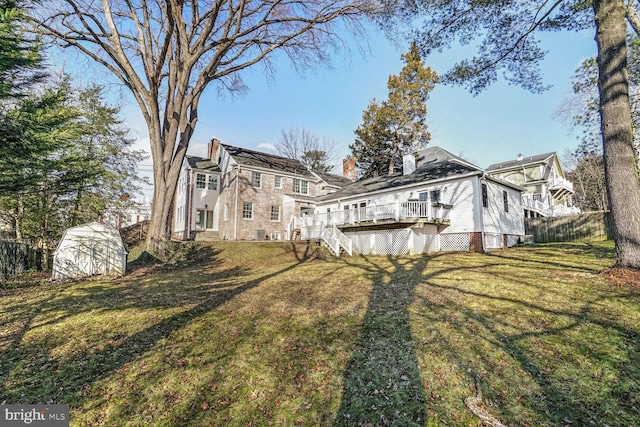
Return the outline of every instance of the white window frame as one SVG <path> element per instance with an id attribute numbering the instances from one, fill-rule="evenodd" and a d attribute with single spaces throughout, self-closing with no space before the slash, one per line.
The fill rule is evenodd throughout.
<path id="1" fill-rule="evenodd" d="M 213 175 L 209 175 L 207 184 L 207 188 L 210 190 L 217 190 L 218 186 L 218 181 L 217 177 Z"/>
<path id="2" fill-rule="evenodd" d="M 274 188 L 278 189 L 282 189 L 282 176 L 276 175 L 274 181 Z"/>
<path id="3" fill-rule="evenodd" d="M 251 202 L 243 202 L 242 209 L 242 219 L 245 220 L 253 220 L 253 203 Z"/>
<path id="4" fill-rule="evenodd" d="M 262 179 L 262 174 L 259 172 L 252 171 L 251 180 L 251 186 L 254 188 L 261 189 Z"/>
<path id="5" fill-rule="evenodd" d="M 308 181 L 296 178 L 294 178 L 293 185 L 293 192 L 296 194 L 308 195 L 309 194 Z M 307 191 L 302 191 L 303 189 Z"/>
<path id="6" fill-rule="evenodd" d="M 206 187 L 206 174 L 196 173 L 196 188 L 201 189 L 205 189 Z"/>
<path id="7" fill-rule="evenodd" d="M 270 220 L 273 222 L 280 222 L 281 220 L 281 206 L 277 205 L 271 205 L 270 216 Z M 275 212 L 274 208 L 276 208 Z"/>

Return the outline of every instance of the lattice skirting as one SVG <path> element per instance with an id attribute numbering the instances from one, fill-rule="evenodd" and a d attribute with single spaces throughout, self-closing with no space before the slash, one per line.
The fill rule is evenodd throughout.
<path id="1" fill-rule="evenodd" d="M 440 251 L 448 252 L 459 251 L 470 251 L 471 246 L 470 235 L 469 233 L 447 233 L 445 234 L 440 234 Z"/>
<path id="2" fill-rule="evenodd" d="M 379 230 L 352 232 L 345 233 L 346 236 L 352 239 L 354 252 L 363 255 L 395 255 L 418 254 L 439 251 L 439 241 L 435 227 L 431 228 L 415 229 Z"/>

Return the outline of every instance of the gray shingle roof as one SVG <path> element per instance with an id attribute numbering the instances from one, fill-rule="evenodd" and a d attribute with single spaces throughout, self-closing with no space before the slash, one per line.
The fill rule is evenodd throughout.
<path id="1" fill-rule="evenodd" d="M 187 155 L 185 158 L 188 163 L 190 168 L 195 169 L 214 172 L 220 172 L 218 165 L 208 159 L 200 157 Z"/>
<path id="2" fill-rule="evenodd" d="M 545 162 L 549 158 L 557 154 L 555 152 L 548 153 L 527 157 L 525 157 L 521 160 L 517 160 L 517 159 L 491 165 L 485 170 L 490 171 L 495 171 L 501 169 L 506 169 L 519 166 L 532 164 Z"/>
<path id="3" fill-rule="evenodd" d="M 303 164 L 297 160 L 257 151 L 251 150 L 244 148 L 221 144 L 227 152 L 239 165 L 251 166 L 289 173 L 310 178 L 313 176 Z"/>
<path id="4" fill-rule="evenodd" d="M 483 173 L 482 169 L 474 166 L 464 161 L 461 162 L 458 157 L 441 149 L 441 151 L 437 151 L 438 155 L 437 159 L 423 155 L 422 160 L 418 159 L 418 166 L 413 173 L 405 175 L 399 172 L 394 174 L 381 176 L 358 181 L 346 186 L 334 193 L 318 198 L 318 200 L 329 200 L 344 197 L 375 192 L 393 188 L 422 183 L 434 180 L 455 177 L 475 173 L 479 174 Z"/>
<path id="5" fill-rule="evenodd" d="M 324 181 L 328 184 L 332 186 L 339 187 L 343 187 L 352 183 L 352 181 L 346 177 L 329 173 L 317 171 L 312 171 L 316 174 Z"/>

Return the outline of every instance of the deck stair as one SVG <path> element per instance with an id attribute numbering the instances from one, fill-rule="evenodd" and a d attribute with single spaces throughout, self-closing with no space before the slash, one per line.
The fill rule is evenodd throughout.
<path id="1" fill-rule="evenodd" d="M 343 252 L 349 256 L 352 256 L 353 248 L 352 240 L 346 236 L 334 225 L 333 227 L 322 227 L 321 237 L 325 244 L 339 257 Z"/>

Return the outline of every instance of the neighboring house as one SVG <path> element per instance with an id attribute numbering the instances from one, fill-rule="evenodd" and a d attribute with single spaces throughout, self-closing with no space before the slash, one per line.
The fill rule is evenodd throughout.
<path id="1" fill-rule="evenodd" d="M 522 202 L 526 217 L 545 217 L 569 215 L 580 213 L 579 209 L 573 206 L 573 184 L 565 178 L 557 153 L 553 152 L 529 157 L 518 155 L 515 160 L 490 165 L 486 170 L 490 174 L 523 187 L 527 190 L 523 195 Z"/>
<path id="2" fill-rule="evenodd" d="M 177 239 L 186 240 L 195 238 L 196 234 L 206 232 L 217 238 L 233 240 L 273 240 L 288 239 L 286 227 L 292 217 L 315 212 L 315 198 L 340 190 L 342 185 L 352 181 L 336 175 L 308 170 L 300 161 L 224 144 L 214 138 L 209 145 L 208 159 L 189 156 L 184 162 L 177 189 L 172 236 Z"/>
<path id="3" fill-rule="evenodd" d="M 487 249 L 508 247 L 516 244 L 524 234 L 524 217 L 521 202 L 522 187 L 488 174 L 482 169 L 439 147 L 430 147 L 403 159 L 403 172 L 367 179 L 350 184 L 333 193 L 316 198 L 316 213 L 296 218 L 289 224 L 289 234 L 294 237 L 299 232 L 302 238 L 323 238 L 337 253 L 341 250 L 363 254 L 391 254 L 422 253 L 440 251 L 481 251 Z"/>

